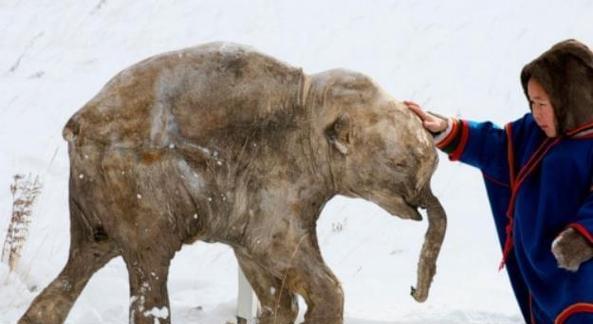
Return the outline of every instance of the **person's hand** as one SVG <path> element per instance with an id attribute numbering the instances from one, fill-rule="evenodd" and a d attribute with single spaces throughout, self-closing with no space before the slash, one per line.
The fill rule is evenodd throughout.
<path id="1" fill-rule="evenodd" d="M 589 260 L 593 257 L 593 245 L 581 234 L 572 228 L 568 228 L 559 234 L 552 244 L 552 251 L 558 263 L 558 267 L 569 271 L 576 272 L 582 263 Z"/>
<path id="2" fill-rule="evenodd" d="M 448 125 L 448 121 L 444 118 L 425 112 L 417 103 L 410 101 L 404 101 L 404 104 L 417 115 L 421 118 L 424 127 L 432 133 L 434 134 L 439 133 L 447 129 Z"/>

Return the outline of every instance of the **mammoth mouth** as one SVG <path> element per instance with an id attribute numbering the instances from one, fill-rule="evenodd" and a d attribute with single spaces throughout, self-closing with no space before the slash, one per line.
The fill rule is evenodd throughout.
<path id="1" fill-rule="evenodd" d="M 422 220 L 422 217 L 418 210 L 418 206 L 413 205 L 409 203 L 401 196 L 392 196 L 387 199 L 379 199 L 376 202 L 378 205 L 392 215 L 404 219 L 409 219 L 418 221 Z"/>

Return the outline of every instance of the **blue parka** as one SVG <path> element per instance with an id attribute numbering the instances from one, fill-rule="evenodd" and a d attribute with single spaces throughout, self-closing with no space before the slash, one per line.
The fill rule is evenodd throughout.
<path id="1" fill-rule="evenodd" d="M 455 120 L 455 128 L 439 147 L 449 153 L 451 158 L 479 168 L 482 172 L 504 257 L 504 261 L 520 308 L 527 323 L 593 323 L 593 260 L 583 263 L 577 273 L 558 268 L 556 260 L 551 251 L 552 242 L 565 228 L 572 227 L 593 243 L 593 124 L 583 126 L 557 138 L 547 138 L 535 122 L 531 114 L 527 115 L 501 129 L 489 122 L 481 123 Z"/>
<path id="2" fill-rule="evenodd" d="M 521 73 L 521 82 L 528 101 L 527 84 L 531 78 L 538 81 L 549 96 L 554 111 L 558 137 L 548 138 L 535 122 L 531 112 L 501 129 L 488 122 L 482 123 L 454 120 L 450 132 L 437 146 L 449 154 L 451 160 L 458 160 L 479 168 L 483 175 L 503 254 L 502 265 L 506 266 L 514 292 L 526 323 L 593 324 L 593 260 L 584 262 L 576 273 L 559 268 L 551 250 L 553 242 L 561 232 L 571 227 L 583 236 L 593 246 L 593 52 L 585 45 L 575 40 L 567 40 L 557 44 L 524 67 Z"/>

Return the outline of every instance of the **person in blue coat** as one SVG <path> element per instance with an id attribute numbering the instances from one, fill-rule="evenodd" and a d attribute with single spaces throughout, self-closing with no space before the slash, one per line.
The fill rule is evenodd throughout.
<path id="1" fill-rule="evenodd" d="M 501 268 L 506 267 L 518 303 L 526 323 L 564 323 L 568 324 L 593 323 L 593 187 L 593 52 L 584 44 L 575 40 L 566 40 L 555 45 L 524 67 L 521 73 L 521 82 L 531 111 L 502 129 L 489 122 L 477 122 L 447 118 L 426 112 L 414 102 L 406 101 L 406 105 L 422 119 L 424 127 L 433 134 L 437 147 L 447 153 L 451 160 L 458 160 L 478 168 L 482 172 L 503 253 Z"/>

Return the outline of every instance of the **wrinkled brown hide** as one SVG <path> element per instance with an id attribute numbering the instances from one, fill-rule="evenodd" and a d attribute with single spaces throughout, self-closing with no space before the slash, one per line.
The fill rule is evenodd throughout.
<path id="1" fill-rule="evenodd" d="M 307 304 L 306 323 L 343 323 L 343 294 L 339 282 L 321 257 L 316 234 L 316 222 L 325 203 L 337 194 L 362 198 L 376 203 L 392 214 L 403 218 L 419 220 L 418 207 L 428 208 L 429 227 L 419 264 L 417 289 L 412 294 L 420 302 L 426 298 L 445 231 L 445 213 L 429 188 L 429 180 L 438 160 L 431 138 L 411 112 L 384 92 L 369 78 L 361 74 L 343 70 L 333 70 L 309 76 L 294 68 L 246 47 L 233 44 L 213 43 L 149 58 L 123 71 L 108 83 L 97 96 L 71 118 L 63 132 L 68 143 L 71 166 L 70 183 L 71 243 L 69 260 L 61 274 L 33 302 L 19 323 L 62 323 L 91 275 L 112 258 L 121 254 L 127 266 L 130 279 L 130 320 L 136 323 L 170 323 L 169 304 L 166 282 L 170 261 L 181 246 L 198 240 L 226 243 L 232 247 L 261 304 L 261 323 L 293 323 L 298 313 L 296 294 L 302 295 Z"/>

